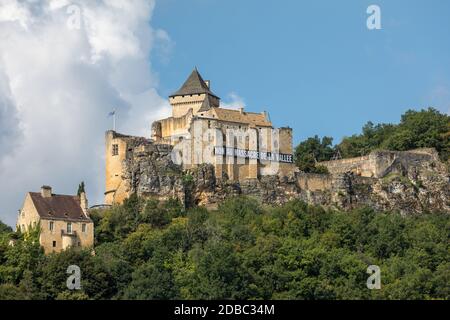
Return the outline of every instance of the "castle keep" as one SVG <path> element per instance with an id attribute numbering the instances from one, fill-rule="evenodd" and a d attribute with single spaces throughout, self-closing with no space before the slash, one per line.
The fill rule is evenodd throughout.
<path id="1" fill-rule="evenodd" d="M 294 170 L 292 150 L 292 130 L 288 128 L 274 128 L 267 112 L 256 113 L 246 111 L 242 108 L 236 109 L 229 109 L 220 107 L 220 98 L 210 90 L 210 81 L 205 81 L 196 68 L 177 92 L 173 93 L 168 99 L 172 107 L 172 117 L 153 122 L 151 128 L 151 139 L 126 136 L 110 131 L 106 135 L 106 183 L 105 204 L 121 203 L 132 192 L 133 176 L 130 182 L 124 179 L 126 160 L 130 160 L 131 155 L 151 149 L 170 151 L 172 161 L 180 166 L 185 170 L 193 169 L 204 164 L 211 164 L 214 168 L 214 174 L 219 179 L 225 179 L 233 181 L 243 181 L 271 175 L 287 176 L 293 174 Z"/>
<path id="2" fill-rule="evenodd" d="M 300 172 L 293 163 L 292 146 L 292 132 L 290 128 L 274 128 L 267 112 L 255 113 L 239 109 L 221 108 L 219 97 L 211 91 L 210 83 L 202 78 L 195 69 L 179 90 L 169 97 L 173 116 L 154 122 L 151 127 L 151 138 L 129 136 L 112 131 L 106 132 L 106 181 L 105 204 L 121 203 L 132 194 L 164 200 L 177 197 L 185 206 L 202 205 L 213 209 L 225 199 L 235 195 L 251 196 L 266 204 L 281 204 L 294 199 L 300 199 L 308 203 L 347 210 L 360 206 L 369 206 L 379 210 L 398 210 L 403 213 L 421 213 L 424 209 L 450 212 L 450 193 L 448 172 L 434 149 L 422 149 L 399 152 L 378 150 L 362 157 L 329 161 L 318 164 L 328 168 L 329 174 L 315 174 Z"/>

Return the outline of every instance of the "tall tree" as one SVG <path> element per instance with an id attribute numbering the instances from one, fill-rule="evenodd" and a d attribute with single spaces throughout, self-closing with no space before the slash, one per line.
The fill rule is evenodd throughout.
<path id="1" fill-rule="evenodd" d="M 330 160 L 335 152 L 332 146 L 333 138 L 329 137 L 323 137 L 321 140 L 317 135 L 309 138 L 298 145 L 295 150 L 295 162 L 298 167 L 301 171 L 315 173 L 326 173 L 326 171 L 323 167 L 317 166 L 317 162 Z"/>
<path id="2" fill-rule="evenodd" d="M 78 188 L 77 195 L 79 196 L 82 194 L 80 193 L 85 193 L 85 184 L 83 180 L 79 185 Z"/>

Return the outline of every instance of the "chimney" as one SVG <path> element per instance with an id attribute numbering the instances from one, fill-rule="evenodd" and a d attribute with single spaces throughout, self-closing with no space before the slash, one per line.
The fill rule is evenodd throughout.
<path id="1" fill-rule="evenodd" d="M 244 108 L 243 107 L 239 107 L 239 110 L 241 114 L 244 114 Z"/>
<path id="2" fill-rule="evenodd" d="M 207 85 L 208 89 L 210 89 L 210 80 L 205 80 L 205 84 Z"/>
<path id="3" fill-rule="evenodd" d="M 44 198 L 48 198 L 52 197 L 52 188 L 49 186 L 42 186 L 41 189 L 41 196 Z"/>
<path id="4" fill-rule="evenodd" d="M 88 200 L 85 192 L 81 192 L 80 195 L 80 205 L 82 209 L 82 210 L 88 217 Z"/>
<path id="5" fill-rule="evenodd" d="M 268 115 L 267 111 L 264 111 L 260 113 L 265 117 L 266 120 L 270 120 L 268 119 Z"/>

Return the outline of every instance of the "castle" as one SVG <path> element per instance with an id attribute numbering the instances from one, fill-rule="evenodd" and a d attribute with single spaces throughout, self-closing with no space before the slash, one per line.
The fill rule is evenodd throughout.
<path id="1" fill-rule="evenodd" d="M 255 113 L 246 111 L 242 108 L 230 109 L 220 107 L 220 98 L 212 92 L 209 81 L 204 81 L 196 68 L 177 92 L 168 97 L 172 108 L 172 117 L 153 122 L 151 128 L 151 138 L 130 136 L 111 131 L 106 132 L 106 177 L 105 204 L 120 204 L 133 193 L 162 200 L 177 198 L 186 206 L 199 205 L 214 208 L 225 199 L 234 195 L 246 195 L 268 204 L 281 204 L 294 199 L 299 199 L 312 204 L 343 209 L 349 209 L 361 206 L 370 206 L 378 210 L 398 210 L 403 213 L 419 213 L 425 210 L 435 210 L 450 212 L 450 193 L 448 172 L 434 149 L 422 149 L 399 152 L 378 150 L 361 157 L 336 160 L 318 163 L 328 168 L 329 174 L 315 174 L 300 172 L 293 162 L 292 133 L 291 128 L 274 128 L 267 112 Z"/>
<path id="2" fill-rule="evenodd" d="M 256 113 L 246 111 L 242 108 L 236 109 L 229 109 L 220 107 L 220 98 L 210 90 L 210 81 L 204 80 L 196 68 L 181 87 L 168 98 L 172 109 L 172 117 L 153 122 L 151 128 L 151 139 L 126 136 L 109 130 L 106 135 L 106 187 L 105 204 L 120 203 L 129 196 L 133 189 L 129 182 L 123 179 L 124 163 L 131 153 L 137 152 L 156 147 L 162 150 L 171 150 L 171 159 L 185 170 L 194 168 L 206 163 L 213 165 L 216 177 L 234 181 L 242 181 L 250 179 L 257 179 L 262 176 L 273 175 L 285 176 L 293 174 L 295 167 L 293 163 L 292 144 L 292 130 L 288 128 L 274 128 L 267 112 Z"/>

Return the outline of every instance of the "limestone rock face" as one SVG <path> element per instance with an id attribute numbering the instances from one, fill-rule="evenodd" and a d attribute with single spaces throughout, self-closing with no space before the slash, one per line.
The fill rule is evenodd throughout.
<path id="1" fill-rule="evenodd" d="M 178 198 L 184 202 L 185 192 L 182 178 L 183 174 L 181 167 L 173 163 L 170 156 L 170 150 L 166 149 L 162 149 L 157 145 L 148 145 L 138 151 L 132 152 L 123 165 L 123 176 L 124 180 L 128 181 L 130 186 L 130 193 L 136 192 L 139 195 L 145 197 L 155 197 L 163 200 L 173 197 Z"/>
<path id="2" fill-rule="evenodd" d="M 123 165 L 123 177 L 128 183 L 130 193 L 135 192 L 142 197 L 152 197 L 164 200 L 173 197 L 180 199 L 186 206 L 202 205 L 213 209 L 225 199 L 237 195 L 244 195 L 256 198 L 262 203 L 278 205 L 294 199 L 300 199 L 309 203 L 347 210 L 361 206 L 369 206 L 379 210 L 395 210 L 405 214 L 421 213 L 425 211 L 438 211 L 450 213 L 450 177 L 446 165 L 441 162 L 436 153 L 419 160 L 416 157 L 411 161 L 406 158 L 395 160 L 389 159 L 390 165 L 381 178 L 363 177 L 351 172 L 338 173 L 327 175 L 296 173 L 289 177 L 267 176 L 238 182 L 229 180 L 226 176 L 218 178 L 214 175 L 214 166 L 205 164 L 186 171 L 172 162 L 170 146 L 150 145 L 140 146 L 128 156 Z M 379 153 L 377 161 L 385 161 Z"/>

